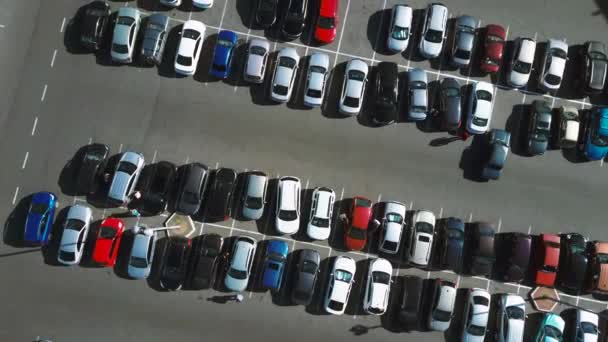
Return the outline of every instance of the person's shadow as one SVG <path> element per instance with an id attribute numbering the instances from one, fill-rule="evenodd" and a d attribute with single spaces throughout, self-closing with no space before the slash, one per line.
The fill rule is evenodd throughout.
<path id="1" fill-rule="evenodd" d="M 445 137 L 442 137 L 434 139 L 429 143 L 430 146 L 437 147 L 444 146 L 452 142 L 457 141 L 462 141 L 462 138 L 458 136 L 449 136 Z"/>
<path id="2" fill-rule="evenodd" d="M 221 304 L 225 304 L 230 301 L 238 302 L 237 299 L 237 295 L 217 295 L 215 296 L 209 297 L 208 296 L 207 301 L 210 301 Z"/>
<path id="3" fill-rule="evenodd" d="M 380 328 L 382 327 L 382 325 L 370 326 L 366 326 L 359 324 L 354 326 L 348 331 L 350 331 L 356 336 L 360 336 L 365 334 L 369 332 L 369 330 Z"/>

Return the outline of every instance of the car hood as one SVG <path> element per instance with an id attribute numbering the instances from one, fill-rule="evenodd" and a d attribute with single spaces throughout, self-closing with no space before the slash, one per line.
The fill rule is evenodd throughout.
<path id="1" fill-rule="evenodd" d="M 604 292 L 608 289 L 608 264 L 601 264 L 598 276 L 599 276 L 597 287 L 599 289 Z"/>
<path id="2" fill-rule="evenodd" d="M 529 79 L 530 75 L 531 74 L 523 74 L 516 71 L 511 71 L 510 75 L 509 76 L 509 81 L 511 85 L 518 87 L 522 87 L 526 85 Z"/>
<path id="3" fill-rule="evenodd" d="M 443 42 L 439 43 L 435 43 L 427 41 L 423 38 L 420 44 L 421 48 L 421 52 L 425 55 L 429 57 L 435 57 L 439 55 L 442 49 Z"/>
<path id="4" fill-rule="evenodd" d="M 556 278 L 556 273 L 551 272 L 547 272 L 541 270 L 537 272 L 536 279 L 536 284 L 538 285 L 549 286 L 553 286 L 555 282 Z"/>
<path id="5" fill-rule="evenodd" d="M 416 234 L 415 250 L 412 256 L 412 262 L 419 264 L 426 264 L 430 250 L 431 245 L 433 237 L 432 235 L 423 233 Z M 419 238 L 423 236 L 428 237 L 430 241 L 430 243 L 420 241 Z"/>
<path id="6" fill-rule="evenodd" d="M 123 195 L 122 193 L 117 193 L 120 191 L 118 190 L 126 189 L 128 183 L 130 179 L 130 175 L 124 172 L 120 171 L 115 173 L 114 177 L 109 190 L 108 193 L 112 198 L 123 200 L 122 199 L 117 197 Z"/>
<path id="7" fill-rule="evenodd" d="M 264 60 L 263 56 L 251 54 L 249 57 L 249 62 L 247 63 L 246 70 L 246 74 L 249 75 L 256 75 L 260 74 L 260 70 L 263 65 Z"/>
<path id="8" fill-rule="evenodd" d="M 548 144 L 548 143 L 545 139 L 544 141 L 536 140 L 533 138 L 529 143 L 529 152 L 533 154 L 540 154 L 545 152 L 547 148 Z"/>
<path id="9" fill-rule="evenodd" d="M 507 337 L 504 342 L 518 342 L 523 340 L 524 326 L 524 320 L 512 319 L 510 319 L 508 325 L 509 323 L 509 328 L 508 332 Z"/>
<path id="10" fill-rule="evenodd" d="M 29 241 L 37 241 L 42 240 L 43 236 L 40 236 L 39 232 L 40 222 L 41 224 L 42 215 L 39 214 L 29 213 L 26 220 L 26 225 L 24 237 L 24 240 Z M 45 230 L 43 230 L 41 234 L 45 235 Z"/>
<path id="11" fill-rule="evenodd" d="M 354 97 L 356 98 L 360 98 L 363 87 L 363 82 L 359 81 L 352 80 L 348 80 L 346 92 L 346 96 Z"/>

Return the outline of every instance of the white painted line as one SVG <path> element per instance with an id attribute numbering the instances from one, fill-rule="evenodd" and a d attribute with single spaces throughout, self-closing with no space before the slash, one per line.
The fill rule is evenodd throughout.
<path id="1" fill-rule="evenodd" d="M 452 274 L 454 274 L 456 273 L 450 270 L 440 270 L 440 272 Z"/>
<path id="2" fill-rule="evenodd" d="M 155 150 L 153 155 L 152 162 L 153 163 L 155 163 L 157 156 L 157 150 Z"/>
<path id="3" fill-rule="evenodd" d="M 413 207 L 413 201 L 410 201 L 409 206 L 409 210 L 411 211 Z"/>
<path id="4" fill-rule="evenodd" d="M 63 16 L 62 22 L 60 28 L 60 33 L 62 33 L 63 32 L 66 20 L 65 16 L 64 18 Z"/>
<path id="5" fill-rule="evenodd" d="M 499 234 L 501 230 L 502 220 L 500 216 L 498 222 L 497 227 L 497 231 Z"/>
<path id="6" fill-rule="evenodd" d="M 443 207 L 441 207 L 438 215 L 439 218 L 442 218 L 443 212 Z"/>
<path id="7" fill-rule="evenodd" d="M 338 58 L 342 40 L 343 36 L 344 29 L 346 25 L 347 21 L 348 13 L 350 4 L 350 0 L 347 0 L 347 5 L 344 16 L 344 19 L 342 23 L 342 27 L 339 38 L 336 52 L 335 53 L 335 57 L 333 65 L 335 67 L 337 63 Z"/>
<path id="8" fill-rule="evenodd" d="M 39 101 L 43 102 L 44 101 L 47 89 L 47 84 L 45 84 L 43 90 L 41 97 L 41 100 Z"/>
<path id="9" fill-rule="evenodd" d="M 199 236 L 203 235 L 204 227 L 205 223 L 203 222 L 201 222 L 200 229 L 198 236 Z"/>
<path id="10" fill-rule="evenodd" d="M 0 24 L 0 28 L 5 28 L 5 25 L 4 24 Z"/>
<path id="11" fill-rule="evenodd" d="M 456 286 L 456 288 L 459 288 L 461 277 L 459 274 L 457 277 Z"/>
<path id="12" fill-rule="evenodd" d="M 186 164 L 189 163 L 190 158 L 188 154 L 187 156 L 184 163 Z"/>
<path id="13" fill-rule="evenodd" d="M 230 233 L 229 236 L 232 236 L 233 234 L 234 229 L 235 231 L 235 226 L 236 220 L 234 219 L 233 218 L 230 229 Z M 208 224 L 211 225 L 213 224 Z"/>
<path id="14" fill-rule="evenodd" d="M 530 224 L 528 231 L 528 235 L 530 235 L 532 228 L 532 227 Z"/>
<path id="15" fill-rule="evenodd" d="M 29 155 L 29 153 L 30 152 L 26 151 L 22 165 L 21 169 L 25 169 L 28 159 Z"/>
<path id="16" fill-rule="evenodd" d="M 219 25 L 219 30 L 221 30 L 225 14 L 228 1 L 229 0 L 226 0 L 224 3 L 224 8 L 223 6 L 222 14 Z"/>
<path id="17" fill-rule="evenodd" d="M 429 279 L 431 274 L 431 273 L 432 272 L 428 271 L 427 270 L 426 279 Z"/>
<path id="18" fill-rule="evenodd" d="M 194 12 L 190 11 L 192 12 L 189 12 L 188 20 L 191 20 L 192 14 Z"/>
<path id="19" fill-rule="evenodd" d="M 382 199 L 382 194 L 379 194 L 377 198 L 377 199 L 376 203 L 380 203 Z"/>
<path id="20" fill-rule="evenodd" d="M 486 291 L 489 291 L 489 289 L 491 281 L 488 279 L 487 280 Z"/>
<path id="21" fill-rule="evenodd" d="M 600 158 L 600 166 L 603 167 L 604 161 L 603 157 L 601 160 Z"/>
<path id="22" fill-rule="evenodd" d="M 119 147 L 119 153 L 122 153 L 123 148 L 123 144 L 121 143 Z"/>
<path id="23" fill-rule="evenodd" d="M 168 217 L 169 215 L 165 213 L 162 213 L 158 216 L 164 217 Z"/>
<path id="24" fill-rule="evenodd" d="M 375 61 L 376 51 L 379 49 L 380 35 L 382 32 L 383 23 L 384 19 L 384 13 L 386 8 L 387 0 L 384 0 L 382 8 L 382 14 L 378 28 L 379 28 L 376 37 L 375 45 L 373 50 L 372 59 L 371 57 L 372 61 L 371 63 L 373 67 Z"/>
<path id="25" fill-rule="evenodd" d="M 216 162 L 215 167 L 215 169 L 218 169 L 220 164 L 218 163 L 220 162 Z"/>
<path id="26" fill-rule="evenodd" d="M 473 217 L 472 211 L 469 215 L 468 220 L 469 224 L 470 222 L 471 224 Z"/>
<path id="27" fill-rule="evenodd" d="M 51 61 L 50 65 L 51 67 L 51 69 L 54 65 L 55 60 L 57 52 L 57 49 L 54 49 L 54 50 Z"/>
<path id="28" fill-rule="evenodd" d="M 31 132 L 31 136 L 34 136 L 35 134 L 36 129 L 38 121 L 38 118 L 36 117 L 35 116 Z"/>
<path id="29" fill-rule="evenodd" d="M 249 296 L 247 297 L 252 298 L 252 296 L 253 292 L 251 290 L 249 293 Z"/>
<path id="30" fill-rule="evenodd" d="M 91 144 L 93 140 L 93 139 L 91 136 L 88 141 L 88 144 Z"/>
<path id="31" fill-rule="evenodd" d="M 16 201 L 19 191 L 19 186 L 17 186 L 15 190 L 14 195 L 12 201 L 12 205 L 15 205 Z"/>

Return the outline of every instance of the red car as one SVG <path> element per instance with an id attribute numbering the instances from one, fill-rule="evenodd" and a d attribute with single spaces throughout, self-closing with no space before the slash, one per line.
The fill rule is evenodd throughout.
<path id="1" fill-rule="evenodd" d="M 560 238 L 558 235 L 550 234 L 541 234 L 540 237 L 541 250 L 539 253 L 539 266 L 537 269 L 535 277 L 535 281 L 538 286 L 554 287 L 560 255 Z"/>
<path id="2" fill-rule="evenodd" d="M 102 221 L 98 233 L 93 252 L 93 261 L 98 264 L 111 267 L 115 264 L 118 251 L 121 239 L 124 229 L 124 224 L 122 220 L 112 217 L 108 217 Z"/>
<path id="3" fill-rule="evenodd" d="M 486 26 L 485 30 L 484 51 L 484 55 L 481 61 L 480 67 L 482 71 L 489 73 L 498 73 L 502 61 L 506 36 L 506 31 L 502 26 L 491 24 Z"/>
<path id="4" fill-rule="evenodd" d="M 353 204 L 349 214 L 350 214 L 349 223 L 345 230 L 345 245 L 348 250 L 361 250 L 365 247 L 367 239 L 367 233 L 369 224 L 372 214 L 372 203 L 370 200 L 363 197 L 355 197 L 353 200 Z"/>
<path id="5" fill-rule="evenodd" d="M 338 23 L 338 14 L 339 0 L 320 0 L 319 14 L 315 28 L 314 36 L 318 42 L 326 44 L 333 42 L 336 36 Z"/>

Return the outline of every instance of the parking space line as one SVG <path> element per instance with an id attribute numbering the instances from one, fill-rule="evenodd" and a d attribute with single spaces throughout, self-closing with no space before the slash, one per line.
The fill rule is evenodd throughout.
<path id="1" fill-rule="evenodd" d="M 221 228 L 232 231 L 234 230 L 235 231 L 241 232 L 254 234 L 259 235 L 265 235 L 261 233 L 260 232 L 247 230 L 239 228 L 232 226 L 229 227 L 227 226 L 214 223 L 204 223 L 207 225 L 213 227 Z"/>
<path id="2" fill-rule="evenodd" d="M 184 163 L 187 164 L 189 163 L 190 159 L 189 155 L 187 155 Z"/>
<path id="3" fill-rule="evenodd" d="M 409 210 L 411 211 L 413 207 L 413 201 L 410 201 L 409 206 Z"/>
<path id="4" fill-rule="evenodd" d="M 489 291 L 489 287 L 490 287 L 491 280 L 487 279 L 486 278 L 487 283 L 486 287 L 486 291 Z"/>
<path id="5" fill-rule="evenodd" d="M 350 0 L 347 1 L 347 6 L 345 12 L 339 39 L 338 42 L 337 49 L 335 52 L 335 57 L 333 65 L 335 67 L 337 63 L 338 58 L 342 40 L 343 36 L 344 29 L 346 25 L 347 21 L 348 13 L 350 5 Z"/>
<path id="6" fill-rule="evenodd" d="M 47 90 L 48 85 L 46 84 L 45 84 L 42 92 L 41 99 L 41 100 L 39 101 L 44 102 L 45 97 Z"/>
<path id="7" fill-rule="evenodd" d="M 456 288 L 459 288 L 461 277 L 459 274 L 457 277 L 456 284 Z"/>
<path id="8" fill-rule="evenodd" d="M 23 160 L 21 169 L 25 169 L 28 159 L 29 155 L 29 153 L 27 150 L 26 152 Z"/>
<path id="9" fill-rule="evenodd" d="M 93 140 L 93 138 L 91 137 L 89 137 L 88 144 L 91 144 Z"/>
<path id="10" fill-rule="evenodd" d="M 441 220 L 443 213 L 443 207 L 441 207 L 439 212 L 438 216 Z"/>
<path id="11" fill-rule="evenodd" d="M 62 22 L 60 28 L 60 33 L 62 33 L 63 32 L 66 20 L 65 16 L 64 18 L 63 16 Z"/>
<path id="12" fill-rule="evenodd" d="M 0 28 L 5 28 L 5 25 L 4 24 L 0 24 Z"/>
<path id="13" fill-rule="evenodd" d="M 123 144 L 121 143 L 119 146 L 119 152 L 117 153 L 122 153 L 123 148 Z"/>
<path id="14" fill-rule="evenodd" d="M 15 190 L 14 195 L 12 201 L 12 205 L 15 205 L 17 197 L 19 193 L 19 186 L 17 186 Z"/>
<path id="15" fill-rule="evenodd" d="M 31 136 L 34 136 L 35 134 L 36 129 L 38 120 L 38 117 L 35 117 L 34 120 L 31 132 Z"/>
<path id="16" fill-rule="evenodd" d="M 54 49 L 54 50 L 51 61 L 50 65 L 51 69 L 54 65 L 55 60 L 57 52 L 57 49 Z"/>
<path id="17" fill-rule="evenodd" d="M 469 223 L 473 222 L 472 221 L 473 216 L 472 211 L 469 215 L 468 220 Z"/>
<path id="18" fill-rule="evenodd" d="M 230 229 L 230 233 L 229 236 L 232 236 L 233 234 L 233 232 L 235 228 L 236 219 L 233 219 L 231 225 Z M 210 224 L 208 225 L 212 225 L 212 226 L 214 225 Z"/>
<path id="19" fill-rule="evenodd" d="M 204 228 L 205 223 L 203 222 L 201 222 L 200 229 L 198 236 L 201 236 L 203 234 Z"/>
<path id="20" fill-rule="evenodd" d="M 220 21 L 219 27 L 220 29 L 220 31 L 223 23 L 223 22 L 225 14 L 228 1 L 229 0 L 226 0 L 224 3 L 222 14 Z"/>
<path id="21" fill-rule="evenodd" d="M 189 13 L 188 20 L 191 20 L 192 14 L 194 12 L 190 11 Z"/>
<path id="22" fill-rule="evenodd" d="M 378 28 L 378 31 L 376 35 L 376 39 L 375 44 L 373 48 L 372 60 L 371 63 L 373 67 L 375 61 L 376 51 L 379 49 L 380 35 L 382 33 L 382 29 L 384 21 L 386 5 L 388 0 L 384 0 L 382 8 L 382 14 Z"/>
<path id="23" fill-rule="evenodd" d="M 532 225 L 529 225 L 528 231 L 528 235 L 530 235 L 532 229 Z"/>

